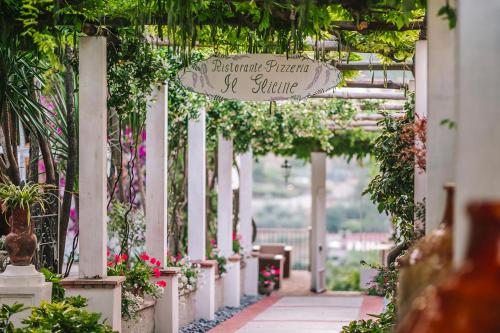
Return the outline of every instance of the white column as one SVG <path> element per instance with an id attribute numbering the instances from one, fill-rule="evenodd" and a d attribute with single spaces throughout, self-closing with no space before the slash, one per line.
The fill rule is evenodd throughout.
<path id="1" fill-rule="evenodd" d="M 499 152 L 500 138 L 500 114 L 499 110 L 500 100 L 500 70 L 498 64 L 498 54 L 500 54 L 500 27 L 497 22 L 500 14 L 500 2 L 495 0 L 485 0 L 480 3 L 472 0 L 461 0 L 459 3 L 456 33 L 458 63 L 456 75 L 457 90 L 456 99 L 458 115 L 457 169 L 456 176 L 456 223 L 454 229 L 455 236 L 454 243 L 455 263 L 459 263 L 463 260 L 468 239 L 469 231 L 469 220 L 465 213 L 466 205 L 474 200 L 500 200 L 500 156 Z"/>
<path id="2" fill-rule="evenodd" d="M 434 230 L 442 220 L 446 204 L 446 195 L 443 189 L 444 184 L 455 181 L 456 137 L 456 129 L 449 127 L 456 121 L 455 98 L 456 85 L 455 80 L 456 51 L 455 46 L 455 30 L 450 30 L 447 21 L 431 13 L 428 18 L 428 103 L 427 142 L 426 161 L 427 187 L 426 210 L 426 233 Z M 428 1 L 428 12 L 437 13 L 442 6 L 446 4 L 446 0 Z M 450 5 L 455 8 L 455 0 L 449 0 Z"/>
<path id="3" fill-rule="evenodd" d="M 416 41 L 415 70 L 415 118 L 423 119 L 427 117 L 427 40 Z M 415 204 L 419 204 L 423 203 L 425 198 L 426 198 L 427 192 L 426 172 L 416 165 L 415 170 L 414 185 L 415 183 L 414 194 L 414 200 Z M 418 232 L 424 232 L 425 230 L 424 221 L 415 219 L 414 229 Z M 424 145 L 420 140 L 416 139 L 414 144 L 418 147 L 422 147 Z"/>
<path id="4" fill-rule="evenodd" d="M 311 224 L 312 228 L 311 241 L 311 290 L 317 292 L 321 292 L 325 290 L 325 269 L 327 249 L 326 244 L 326 192 L 325 188 L 326 184 L 326 154 L 322 152 L 313 152 L 311 155 Z"/>
<path id="5" fill-rule="evenodd" d="M 253 155 L 251 150 L 248 151 L 240 156 L 240 165 L 239 210 L 239 221 L 242 238 L 242 245 L 245 252 L 245 259 L 246 263 L 244 281 L 244 293 L 247 295 L 258 295 L 258 258 L 252 256 L 252 219 L 253 215 L 252 208 L 253 186 Z"/>
<path id="6" fill-rule="evenodd" d="M 107 84 L 106 77 L 107 73 L 106 42 L 106 37 L 84 37 L 80 39 L 79 62 L 79 213 L 79 277 L 84 278 L 99 278 L 106 277 L 107 263 L 106 253 L 107 245 L 107 231 L 106 227 L 107 205 L 107 176 L 106 172 L 107 134 Z"/>
<path id="7" fill-rule="evenodd" d="M 215 277 L 213 265 L 207 265 L 203 262 L 206 258 L 206 149 L 205 108 L 199 110 L 199 118 L 195 120 L 189 120 L 188 127 L 188 255 L 193 260 L 200 261 L 203 277 L 196 292 L 197 305 L 196 306 L 196 317 L 199 319 L 213 320 L 215 309 Z"/>
<path id="8" fill-rule="evenodd" d="M 205 109 L 201 107 L 199 118 L 195 120 L 189 120 L 188 127 L 188 255 L 193 260 L 205 260 L 206 244 L 206 155 L 205 132 Z"/>
<path id="9" fill-rule="evenodd" d="M 240 155 L 240 178 L 239 185 L 240 183 L 239 192 L 239 222 L 242 239 L 241 241 L 245 253 L 249 254 L 252 250 L 252 220 L 253 214 L 252 210 L 253 184 L 253 155 L 251 150 Z"/>
<path id="10" fill-rule="evenodd" d="M 218 142 L 218 158 L 217 199 L 217 245 L 220 252 L 224 257 L 228 257 L 233 253 L 232 248 L 232 236 L 233 232 L 232 227 L 233 202 L 232 177 L 233 147 L 232 141 L 224 139 L 220 134 Z"/>
<path id="11" fill-rule="evenodd" d="M 71 277 L 65 279 L 60 283 L 66 290 L 66 296 L 74 296 L 79 295 L 88 299 L 88 311 L 101 313 L 103 318 L 117 331 L 121 331 L 121 286 L 125 278 L 121 276 L 107 277 L 106 271 L 107 267 L 106 263 L 107 233 L 106 224 L 107 210 L 107 176 L 106 172 L 107 132 L 106 41 L 106 37 L 82 37 L 80 41 L 79 60 L 79 183 L 80 224 L 79 233 L 79 278 Z"/>
<path id="12" fill-rule="evenodd" d="M 147 149 L 146 162 L 146 231 L 145 235 L 146 243 L 146 248 L 150 255 L 161 261 L 163 267 L 167 266 L 167 199 L 167 176 L 168 142 L 168 85 L 162 85 L 153 92 L 151 108 L 147 111 L 146 124 L 146 145 Z"/>
<path id="13" fill-rule="evenodd" d="M 240 305 L 240 261 L 238 256 L 232 256 L 233 214 L 232 166 L 233 158 L 233 144 L 231 140 L 226 140 L 220 134 L 218 142 L 218 192 L 217 219 L 218 223 L 217 228 L 217 244 L 221 254 L 228 259 L 227 266 L 227 274 L 223 277 L 224 281 L 224 305 L 236 307 Z"/>

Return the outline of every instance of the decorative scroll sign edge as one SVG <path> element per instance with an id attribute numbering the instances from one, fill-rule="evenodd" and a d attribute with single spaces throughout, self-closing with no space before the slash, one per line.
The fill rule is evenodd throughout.
<path id="1" fill-rule="evenodd" d="M 223 57 L 219 56 L 213 56 L 207 59 L 190 65 L 180 70 L 176 76 L 184 87 L 191 91 L 207 95 L 217 100 L 266 101 L 271 101 L 292 99 L 299 100 L 327 91 L 337 86 L 341 80 L 341 74 L 339 70 L 331 65 L 302 56 L 291 56 L 268 54 L 243 54 Z"/>

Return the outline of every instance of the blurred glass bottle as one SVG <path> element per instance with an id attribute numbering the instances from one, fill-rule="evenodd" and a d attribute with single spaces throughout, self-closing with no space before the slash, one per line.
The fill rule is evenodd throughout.
<path id="1" fill-rule="evenodd" d="M 468 210 L 471 221 L 469 243 L 465 261 L 461 269 L 449 277 L 438 286 L 429 287 L 423 295 L 416 298 L 410 311 L 396 331 L 398 333 L 442 333 L 446 332 L 461 333 L 500 333 L 500 202 L 478 202 L 469 205 Z"/>
<path id="2" fill-rule="evenodd" d="M 419 240 L 409 249 L 407 253 L 398 260 L 400 270 L 398 282 L 397 298 L 397 308 L 399 320 L 403 319 L 410 309 L 415 298 L 422 294 L 426 287 L 440 283 L 450 272 L 452 267 L 453 253 L 453 238 L 454 184 L 450 183 L 444 186 L 447 195 L 444 216 L 439 226 L 430 233 Z"/>

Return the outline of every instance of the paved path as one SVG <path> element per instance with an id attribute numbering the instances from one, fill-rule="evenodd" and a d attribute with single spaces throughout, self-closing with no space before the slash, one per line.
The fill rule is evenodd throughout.
<path id="1" fill-rule="evenodd" d="M 347 325 L 351 320 L 371 318 L 368 314 L 376 314 L 382 311 L 383 301 L 382 297 L 367 296 L 357 292 L 326 292 L 318 295 L 309 291 L 309 273 L 304 271 L 293 271 L 291 278 L 285 280 L 282 289 L 267 297 L 214 328 L 208 333 L 336 333 L 341 331 L 342 326 Z"/>
<path id="2" fill-rule="evenodd" d="M 363 296 L 349 296 L 345 297 L 329 296 L 300 296 L 298 297 L 283 297 L 274 304 L 238 330 L 235 332 L 242 333 L 326 333 L 340 332 L 342 326 L 347 325 L 350 321 L 358 319 L 363 301 Z"/>

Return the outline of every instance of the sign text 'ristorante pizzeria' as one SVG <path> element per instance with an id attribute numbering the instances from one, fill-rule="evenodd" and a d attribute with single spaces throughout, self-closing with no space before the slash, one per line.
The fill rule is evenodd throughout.
<path id="1" fill-rule="evenodd" d="M 283 55 L 261 54 L 247 54 L 225 57 L 213 57 L 191 65 L 181 70 L 178 76 L 183 85 L 192 91 L 223 99 L 249 101 L 265 101 L 295 99 L 301 99 L 324 92 L 338 85 L 341 79 L 341 74 L 336 68 L 330 65 L 304 57 L 287 57 Z"/>

